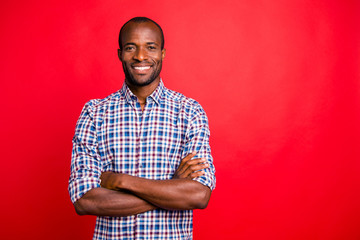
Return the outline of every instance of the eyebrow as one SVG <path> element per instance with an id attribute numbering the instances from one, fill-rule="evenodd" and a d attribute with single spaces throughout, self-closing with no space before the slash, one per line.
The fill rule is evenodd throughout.
<path id="1" fill-rule="evenodd" d="M 147 42 L 147 45 L 160 45 L 158 43 L 154 42 Z"/>
<path id="2" fill-rule="evenodd" d="M 129 43 L 124 44 L 124 46 L 131 45 L 135 45 L 137 44 L 131 42 Z"/>
<path id="3" fill-rule="evenodd" d="M 159 44 L 155 42 L 148 42 L 145 44 L 150 45 L 155 45 L 159 46 Z M 129 43 L 124 44 L 124 46 L 131 45 L 137 46 L 136 45 L 136 44 L 132 42 L 127 42 Z"/>

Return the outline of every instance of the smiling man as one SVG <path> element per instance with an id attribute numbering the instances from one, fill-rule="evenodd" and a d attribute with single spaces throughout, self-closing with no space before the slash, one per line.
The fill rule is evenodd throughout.
<path id="1" fill-rule="evenodd" d="M 120 90 L 103 99 L 95 99 L 88 102 L 84 107 L 77 123 L 74 137 L 69 188 L 70 196 L 78 215 L 98 215 L 93 239 L 192 239 L 192 209 L 205 209 L 215 186 L 215 171 L 210 150 L 208 120 L 201 106 L 195 101 L 165 87 L 160 77 L 162 62 L 165 58 L 164 37 L 160 26 L 149 18 L 137 17 L 128 21 L 120 30 L 118 55 L 125 74 L 125 82 Z"/>

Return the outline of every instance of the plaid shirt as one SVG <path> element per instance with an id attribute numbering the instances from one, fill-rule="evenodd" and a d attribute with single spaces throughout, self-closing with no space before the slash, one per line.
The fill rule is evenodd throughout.
<path id="1" fill-rule="evenodd" d="M 197 157 L 205 157 L 210 165 L 203 176 L 194 179 L 213 190 L 215 186 L 215 171 L 210 150 L 208 121 L 205 112 L 197 102 L 178 93 L 165 88 L 161 80 L 159 85 L 156 89 L 146 100 L 146 105 L 143 112 L 136 97 L 124 83 L 122 88 L 118 91 L 101 100 L 96 99 L 88 102 L 84 107 L 77 123 L 73 143 L 71 174 L 69 182 L 69 192 L 73 204 L 91 189 L 100 187 L 100 174 L 105 171 L 112 171 L 150 179 L 160 180 L 171 179 L 182 158 L 193 151 L 198 151 Z M 126 217 L 97 217 L 96 225 L 93 239 L 192 239 L 192 210 L 181 210 L 173 211 L 158 209 L 139 214 Z"/>

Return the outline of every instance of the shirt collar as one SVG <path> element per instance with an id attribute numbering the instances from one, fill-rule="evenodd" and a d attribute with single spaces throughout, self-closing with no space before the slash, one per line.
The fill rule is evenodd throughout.
<path id="1" fill-rule="evenodd" d="M 152 98 L 157 104 L 159 104 L 161 99 L 161 94 L 162 96 L 165 87 L 162 81 L 162 79 L 161 78 L 159 84 L 157 87 L 148 98 Z M 137 99 L 136 95 L 133 94 L 127 85 L 125 81 L 124 81 L 123 85 L 120 91 L 121 95 L 126 99 L 126 101 L 130 103 L 131 102 L 136 100 Z"/>
<path id="2" fill-rule="evenodd" d="M 159 104 L 161 96 L 163 95 L 164 85 L 162 81 L 162 80 L 161 78 L 158 86 L 149 97 L 151 97 L 154 101 L 155 102 L 158 104 Z"/>

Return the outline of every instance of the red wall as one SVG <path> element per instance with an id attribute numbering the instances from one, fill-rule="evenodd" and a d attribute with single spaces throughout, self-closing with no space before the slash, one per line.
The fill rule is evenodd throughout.
<path id="1" fill-rule="evenodd" d="M 195 212 L 194 229 L 195 239 L 302 239 L 360 239 L 360 126 L 360 91 L 359 4 L 357 0 L 332 0 L 215 1 L 149 1 L 102 1 L 88 0 L 66 1 L 3 1 L 0 12 L 1 82 L 0 92 L 2 113 L 0 118 L 2 159 L 1 178 L 1 239 L 91 239 L 95 217 L 80 217 L 75 214 L 67 192 L 72 138 L 76 121 L 85 102 L 92 98 L 102 98 L 120 88 L 124 77 L 117 56 L 117 34 L 122 24 L 131 17 L 145 15 L 159 22 L 165 31 L 167 53 L 162 75 L 166 86 L 198 100 L 207 112 L 210 121 L 212 150 L 217 170 L 218 184 L 207 209 Z"/>

